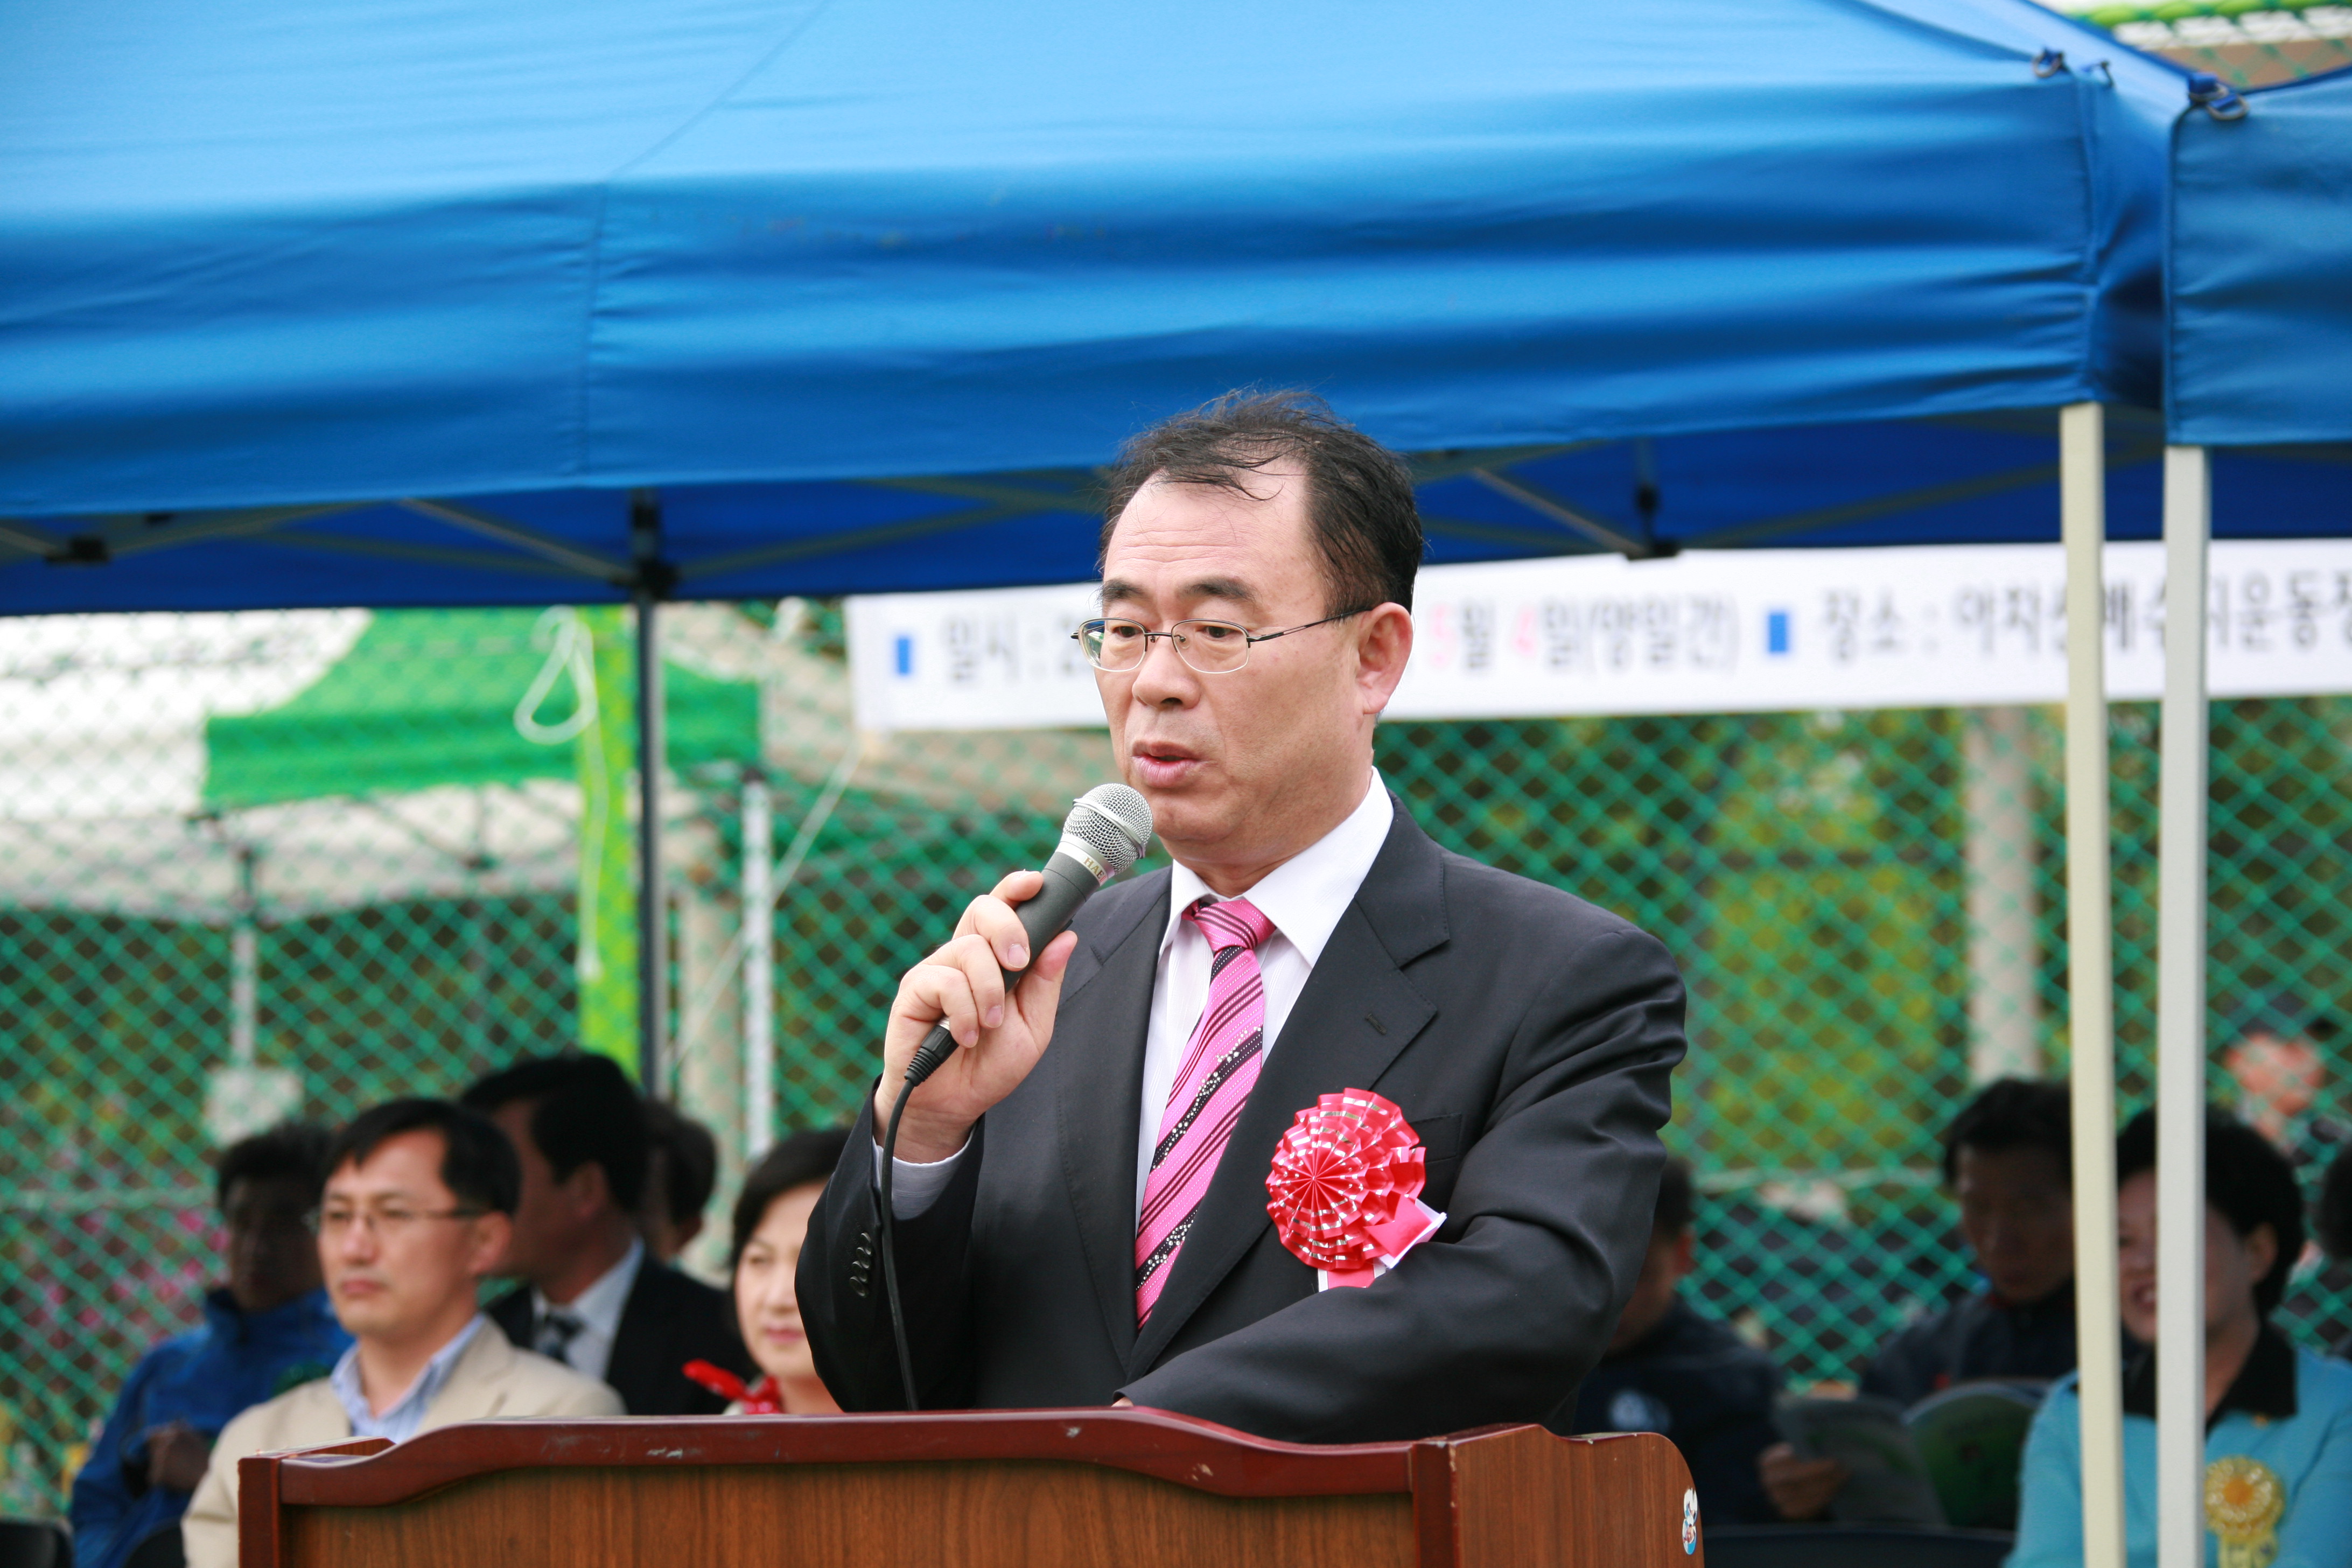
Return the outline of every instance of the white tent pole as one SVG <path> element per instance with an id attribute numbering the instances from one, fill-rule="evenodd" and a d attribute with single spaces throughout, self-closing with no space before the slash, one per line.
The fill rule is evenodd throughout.
<path id="1" fill-rule="evenodd" d="M 2160 739 L 2158 1034 L 2158 1394 L 2157 1485 L 2159 1568 L 2201 1568 L 2205 1561 L 2203 1504 L 2205 1361 L 2203 1305 L 2206 900 L 2208 826 L 2207 570 L 2210 506 L 2207 454 L 2200 447 L 2168 447 L 2164 466 L 2165 658 Z"/>
<path id="2" fill-rule="evenodd" d="M 2084 1568 L 2124 1568 L 2121 1367 L 2116 1218 L 2111 865 L 2109 842 L 2107 710 L 2104 678 L 2104 410 L 2096 403 L 2068 405 L 2061 411 L 2061 502 L 2066 567 L 2067 683 L 2065 749 L 2072 1122 Z"/>
<path id="3" fill-rule="evenodd" d="M 773 947 L 773 835 L 771 791 L 765 777 L 754 770 L 746 773 L 742 784 L 742 882 L 740 900 L 744 948 L 742 1026 L 744 1030 L 744 1159 L 747 1166 L 773 1141 L 775 1105 L 772 969 Z"/>

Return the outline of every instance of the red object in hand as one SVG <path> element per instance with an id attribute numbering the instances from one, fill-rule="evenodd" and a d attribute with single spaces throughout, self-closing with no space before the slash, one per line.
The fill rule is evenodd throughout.
<path id="1" fill-rule="evenodd" d="M 1377 1263 L 1393 1264 L 1433 1231 L 1444 1217 L 1419 1201 L 1426 1174 L 1417 1136 L 1395 1104 L 1369 1090 L 1350 1089 L 1319 1097 L 1317 1105 L 1301 1110 L 1277 1144 L 1267 1183 L 1269 1214 L 1286 1247 L 1306 1263 L 1329 1275 L 1331 1285 L 1369 1285 Z"/>
<path id="2" fill-rule="evenodd" d="M 698 1359 L 686 1363 L 681 1372 L 691 1381 L 731 1401 L 739 1401 L 743 1405 L 742 1415 L 780 1415 L 785 1413 L 780 1386 L 772 1375 L 763 1377 L 758 1384 L 747 1386 L 738 1375 L 709 1362 Z"/>

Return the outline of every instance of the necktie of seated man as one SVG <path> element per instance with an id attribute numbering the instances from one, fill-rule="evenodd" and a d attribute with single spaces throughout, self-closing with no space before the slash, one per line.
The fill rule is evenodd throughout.
<path id="1" fill-rule="evenodd" d="M 1208 1000 L 1171 1089 L 1147 1179 L 1135 1247 L 1135 1286 L 1138 1325 L 1148 1320 L 1213 1177 L 1232 1131 L 1259 1072 L 1264 1042 L 1265 1001 L 1256 950 L 1274 931 L 1273 922 L 1245 900 L 1217 901 L 1202 899 L 1182 915 L 1203 933 L 1213 949 Z"/>
<path id="2" fill-rule="evenodd" d="M 552 1307 L 541 1317 L 533 1336 L 533 1348 L 539 1353 L 568 1364 L 568 1350 L 572 1342 L 586 1326 L 583 1320 L 565 1309 Z"/>

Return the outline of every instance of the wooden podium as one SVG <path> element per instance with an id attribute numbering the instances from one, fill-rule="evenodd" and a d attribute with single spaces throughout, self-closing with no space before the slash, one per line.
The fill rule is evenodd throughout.
<path id="1" fill-rule="evenodd" d="M 1559 1438 L 1535 1426 L 1493 1427 L 1428 1441 L 1320 1447 L 1273 1442 L 1162 1411 L 1088 1410 L 706 1419 L 514 1420 L 442 1427 L 394 1448 L 380 1439 L 246 1458 L 239 1463 L 241 1568 L 1704 1568 L 1696 1526 L 1685 1531 L 1689 1474 L 1673 1444 L 1654 1433 Z"/>

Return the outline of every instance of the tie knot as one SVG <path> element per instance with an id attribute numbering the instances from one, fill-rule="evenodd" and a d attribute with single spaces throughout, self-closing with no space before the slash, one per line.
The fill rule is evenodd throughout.
<path id="1" fill-rule="evenodd" d="M 1222 952 L 1237 946 L 1254 951 L 1276 930 L 1271 921 L 1244 898 L 1219 901 L 1204 899 L 1187 910 L 1185 918 L 1193 921 L 1209 940 L 1214 952 Z"/>

